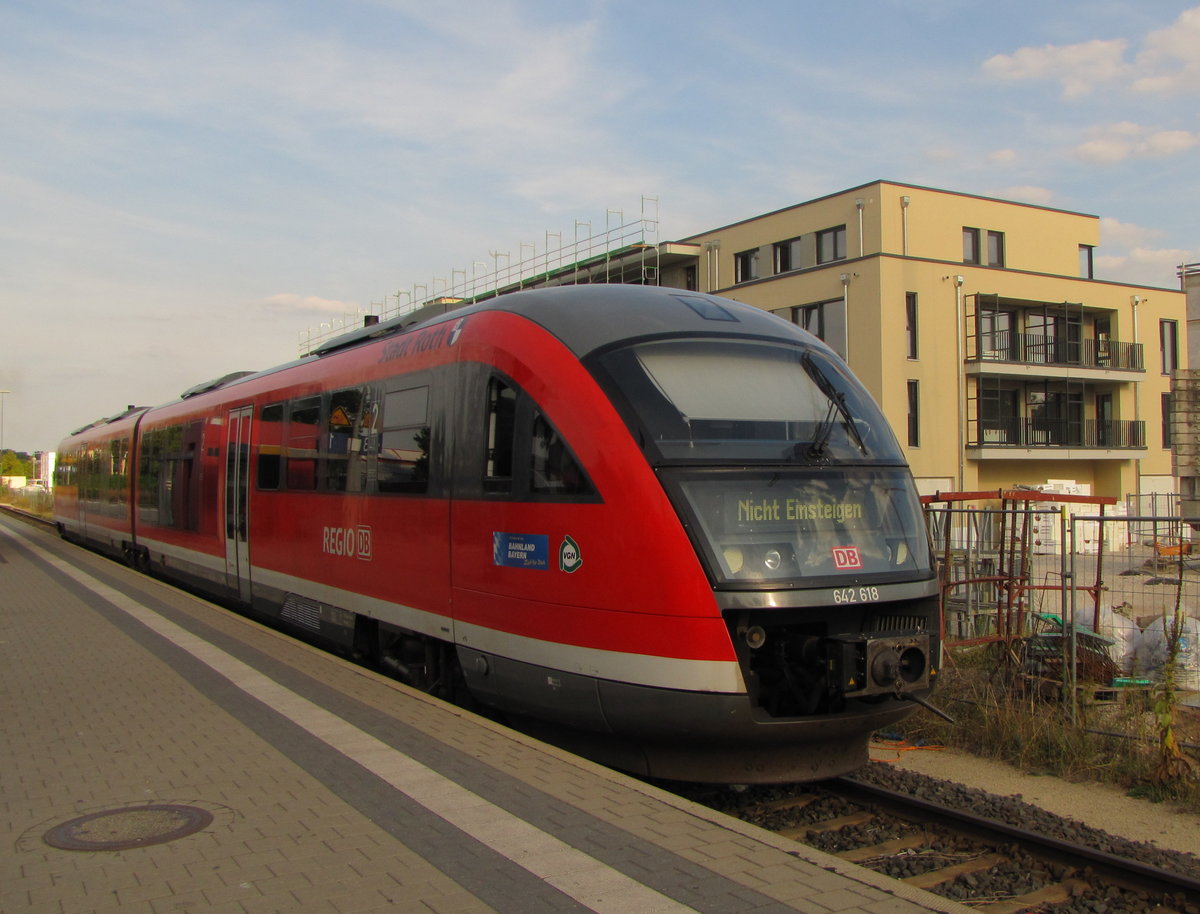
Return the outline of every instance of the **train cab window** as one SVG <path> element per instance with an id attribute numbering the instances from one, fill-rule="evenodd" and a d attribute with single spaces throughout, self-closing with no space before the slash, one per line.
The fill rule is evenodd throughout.
<path id="1" fill-rule="evenodd" d="M 337 492 L 361 492 L 364 476 L 362 439 L 360 433 L 364 396 L 360 388 L 332 392 L 326 424 L 325 459 L 323 465 L 323 490 Z"/>
<path id="2" fill-rule="evenodd" d="M 565 440 L 540 408 L 528 394 L 498 378 L 492 378 L 488 384 L 486 439 L 483 486 L 484 492 L 522 498 L 544 499 L 587 500 L 597 495 L 595 489 Z"/>
<path id="3" fill-rule="evenodd" d="M 283 403 L 265 405 L 260 411 L 259 444 L 257 463 L 257 488 L 261 490 L 279 490 L 281 481 L 282 443 L 284 408 Z"/>
<path id="4" fill-rule="evenodd" d="M 431 431 L 429 423 L 429 386 L 421 386 L 385 392 L 382 404 L 381 433 L 376 464 L 376 490 L 382 493 L 423 493 L 428 489 L 429 475 Z"/>
<path id="5" fill-rule="evenodd" d="M 289 490 L 315 490 L 317 486 L 317 474 L 321 400 L 318 395 L 292 401 L 289 405 L 286 456 L 286 483 Z"/>
<path id="6" fill-rule="evenodd" d="M 513 449 L 517 399 L 515 390 L 497 378 L 492 378 L 488 384 L 487 419 L 487 452 L 484 479 L 484 489 L 488 492 L 507 493 L 512 491 L 513 481 Z"/>
<path id="7" fill-rule="evenodd" d="M 531 490 L 536 493 L 574 495 L 589 493 L 591 488 L 578 463 L 559 434 L 539 411 L 534 415 L 531 450 Z"/>

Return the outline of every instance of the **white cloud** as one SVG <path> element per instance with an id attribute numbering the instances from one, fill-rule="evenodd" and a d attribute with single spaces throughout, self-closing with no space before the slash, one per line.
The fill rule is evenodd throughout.
<path id="1" fill-rule="evenodd" d="M 1103 138 L 1088 141 L 1076 147 L 1075 155 L 1082 160 L 1100 163 L 1114 163 L 1122 161 L 1130 155 L 1130 143 L 1114 138 Z"/>
<path id="2" fill-rule="evenodd" d="M 1048 45 L 1021 48 L 1009 54 L 996 54 L 983 62 L 982 71 L 994 79 L 1013 81 L 1026 80 L 1056 81 L 1061 85 L 1063 98 L 1074 99 L 1087 95 L 1103 84 L 1119 83 L 1121 87 L 1145 94 L 1163 94 L 1200 91 L 1200 6 L 1182 12 L 1170 26 L 1146 33 L 1132 59 L 1127 58 L 1130 42 L 1124 38 L 1092 40 L 1070 45 Z"/>
<path id="3" fill-rule="evenodd" d="M 984 72 L 994 78 L 1006 80 L 1056 80 L 1061 83 L 1064 98 L 1076 98 L 1087 94 L 1099 84 L 1124 77 L 1130 70 L 1124 59 L 1127 43 L 1124 39 L 1102 40 L 1098 39 L 1073 45 L 1032 47 L 1021 48 L 1011 54 L 997 54 L 982 63 Z"/>
<path id="4" fill-rule="evenodd" d="M 1134 90 L 1150 93 L 1167 93 L 1200 89 L 1200 6 L 1184 11 L 1171 26 L 1152 32 L 1147 36 L 1136 61 L 1139 76 L 1133 83 Z"/>
<path id="5" fill-rule="evenodd" d="M 1183 130 L 1167 130 L 1156 132 L 1148 136 L 1139 147 L 1147 156 L 1170 156 L 1179 154 L 1188 150 L 1200 143 L 1200 137 L 1195 133 Z"/>
<path id="6" fill-rule="evenodd" d="M 1130 158 L 1163 158 L 1181 154 L 1200 144 L 1200 134 L 1184 130 L 1157 130 L 1129 122 L 1120 122 L 1092 128 L 1089 132 L 1092 138 L 1076 147 L 1074 153 L 1076 157 L 1085 161 L 1107 164 L 1120 162 Z"/>
<path id="7" fill-rule="evenodd" d="M 1101 238 L 1103 243 L 1107 244 L 1111 243 L 1121 247 L 1131 248 L 1145 246 L 1153 239 L 1162 236 L 1162 231 L 1122 221 L 1112 217 L 1102 217 L 1100 221 Z"/>
<path id="8" fill-rule="evenodd" d="M 1104 253 L 1096 256 L 1097 275 L 1104 279 L 1163 287 L 1173 287 L 1175 283 L 1176 266 L 1195 258 L 1195 253 L 1181 249 L 1158 247 L 1154 243 L 1166 233 L 1161 230 L 1119 220 L 1112 217 L 1102 217 L 1100 221 L 1101 239 Z"/>
<path id="9" fill-rule="evenodd" d="M 989 161 L 999 164 L 1005 164 L 1013 162 L 1017 159 L 1017 152 L 1013 149 L 1007 148 L 992 151 L 988 156 Z"/>
<path id="10" fill-rule="evenodd" d="M 398 44 L 390 49 L 351 39 L 344 30 L 302 31 L 283 8 L 265 7 L 188 28 L 183 15 L 147 12 L 151 25 L 133 28 L 119 11 L 108 11 L 104 41 L 82 32 L 42 36 L 54 46 L 54 68 L 44 68 L 37 60 L 0 61 L 0 108 L 28 115 L 56 111 L 65 124 L 89 123 L 87 137 L 65 137 L 61 146 L 88 144 L 99 160 L 122 163 L 140 150 L 123 146 L 126 124 L 200 123 L 208 134 L 277 151 L 292 160 L 324 166 L 339 135 L 352 140 L 359 131 L 391 144 L 399 179 L 417 187 L 447 173 L 481 169 L 536 176 L 604 149 L 619 151 L 624 143 L 598 126 L 608 112 L 632 91 L 637 78 L 597 58 L 597 21 L 581 15 L 551 22 L 511 3 L 470 3 L 450 11 L 407 2 L 387 4 L 400 12 L 385 22 Z M 145 29 L 158 28 L 164 38 L 146 42 Z"/>
<path id="11" fill-rule="evenodd" d="M 1168 288 L 1177 287 L 1177 267 L 1196 255 L 1180 249 L 1159 249 L 1137 247 L 1125 254 L 1113 255 L 1097 255 L 1096 260 L 1097 276 L 1114 281 Z"/>

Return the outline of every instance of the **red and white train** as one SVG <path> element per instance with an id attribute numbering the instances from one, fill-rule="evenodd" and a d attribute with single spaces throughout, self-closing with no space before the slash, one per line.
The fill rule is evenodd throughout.
<path id="1" fill-rule="evenodd" d="M 639 773 L 677 779 L 748 782 L 814 779 L 864 764 L 869 733 L 903 718 L 933 685 L 940 662 L 940 609 L 931 551 L 911 473 L 880 410 L 839 359 L 815 337 L 760 309 L 702 294 L 642 286 L 594 285 L 515 293 L 465 307 L 363 327 L 293 364 L 198 385 L 167 406 L 130 409 L 73 433 L 60 445 L 55 512 L 63 535 L 339 644 L 435 695 L 461 692 L 516 719 L 546 722 L 582 736 L 593 756 Z"/>

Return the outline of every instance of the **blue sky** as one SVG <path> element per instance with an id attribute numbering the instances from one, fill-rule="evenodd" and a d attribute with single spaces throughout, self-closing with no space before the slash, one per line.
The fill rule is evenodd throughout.
<path id="1" fill-rule="evenodd" d="M 638 216 L 643 195 L 656 196 L 664 241 L 881 178 L 1064 208 L 1103 217 L 1097 277 L 1176 289 L 1175 264 L 1200 260 L 1200 6 L 1151 0 L 981 3 L 968 0 L 747 0 L 682 4 L 647 0 L 422 0 L 109 0 L 2 0 L 0 21 L 0 389 L 6 389 L 4 446 L 48 450 L 69 430 L 131 403 L 159 404 L 203 379 L 291 360 L 301 330 L 419 284 L 429 287 L 544 243 L 547 230 L 572 238 L 577 219 L 602 228 L 611 209 Z"/>

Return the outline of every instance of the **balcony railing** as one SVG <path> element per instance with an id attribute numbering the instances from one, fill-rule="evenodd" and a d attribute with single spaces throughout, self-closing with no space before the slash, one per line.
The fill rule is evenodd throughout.
<path id="1" fill-rule="evenodd" d="M 1058 420 L 1017 418 L 1013 419 L 980 419 L 972 423 L 973 441 L 968 442 L 968 447 L 1073 448 L 1114 449 L 1142 449 L 1146 447 L 1145 422 L 1141 420 Z"/>
<path id="2" fill-rule="evenodd" d="M 1092 339 L 1073 341 L 1058 337 L 1009 331 L 997 331 L 979 336 L 974 341 L 974 352 L 968 358 L 973 361 L 999 361 L 1029 364 L 1056 365 L 1103 369 L 1144 370 L 1142 344 Z"/>

